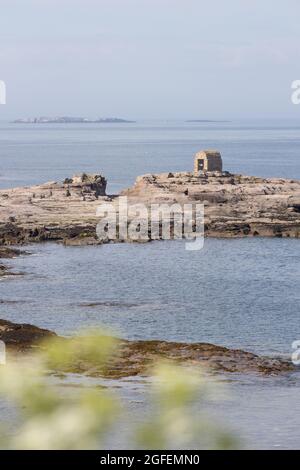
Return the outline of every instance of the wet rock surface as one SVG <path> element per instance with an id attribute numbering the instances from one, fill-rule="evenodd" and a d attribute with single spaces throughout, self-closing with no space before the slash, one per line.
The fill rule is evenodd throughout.
<path id="1" fill-rule="evenodd" d="M 8 274 L 9 271 L 8 270 L 6 266 L 2 265 L 0 265 L 0 277 L 1 277 Z"/>
<path id="2" fill-rule="evenodd" d="M 0 246 L 0 259 L 11 259 L 21 255 L 22 254 L 27 254 L 29 253 L 13 248 L 4 246 Z M 3 264 L 1 262 L 0 267 L 0 277 L 3 276 L 11 276 L 20 275 L 20 273 L 17 273 L 13 272 Z"/>
<path id="3" fill-rule="evenodd" d="M 43 340 L 56 336 L 55 333 L 48 330 L 42 329 L 29 324 L 18 324 L 5 320 L 0 320 L 0 338 L 6 345 L 7 349 L 16 352 L 25 352 L 33 349 L 39 346 L 39 343 Z"/>
<path id="4" fill-rule="evenodd" d="M 230 349 L 212 344 L 200 343 L 183 343 L 152 340 L 153 341 L 121 341 L 121 353 L 119 361 L 110 371 L 110 375 L 118 377 L 136 375 L 140 375 L 146 373 L 150 365 L 160 358 L 178 362 L 185 365 L 192 366 L 200 365 L 212 371 L 219 372 L 256 373 L 270 375 L 274 375 L 295 369 L 292 364 L 286 361 L 279 359 L 264 357 L 240 350 Z"/>
<path id="5" fill-rule="evenodd" d="M 18 249 L 13 248 L 4 246 L 0 246 L 0 259 L 4 258 L 9 259 L 15 258 L 16 257 L 22 254 L 24 254 L 24 252 Z"/>
<path id="6" fill-rule="evenodd" d="M 211 344 L 201 343 L 184 343 L 160 341 L 156 340 L 148 341 L 134 341 L 118 340 L 118 352 L 104 370 L 102 364 L 99 368 L 84 361 L 67 365 L 65 369 L 57 372 L 69 372 L 83 374 L 94 377 L 101 376 L 119 378 L 149 374 L 149 368 L 159 359 L 171 360 L 189 366 L 203 366 L 212 372 L 251 373 L 270 375 L 275 375 L 291 371 L 295 369 L 291 362 L 278 359 L 260 356 L 237 349 L 231 349 Z M 53 332 L 27 324 L 17 324 L 4 320 L 0 320 L 0 339 L 6 343 L 8 351 L 19 352 L 28 352 L 37 348 L 46 339 L 56 338 L 60 341 L 69 341 L 65 338 L 60 338 Z"/>

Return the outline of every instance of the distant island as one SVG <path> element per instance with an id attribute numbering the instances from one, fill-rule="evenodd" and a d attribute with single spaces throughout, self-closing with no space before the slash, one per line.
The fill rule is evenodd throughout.
<path id="1" fill-rule="evenodd" d="M 184 122 L 191 123 L 224 123 L 229 122 L 231 121 L 223 120 L 212 120 L 196 119 L 190 119 L 192 120 L 187 120 Z"/>
<path id="2" fill-rule="evenodd" d="M 132 121 L 114 117 L 110 118 L 101 118 L 93 119 L 82 117 L 74 117 L 64 116 L 62 117 L 44 117 L 26 118 L 14 120 L 13 123 L 30 124 L 35 123 L 33 124 L 56 123 L 60 123 L 64 124 L 69 123 L 98 123 L 102 124 L 111 123 L 133 123 L 137 121 Z"/>

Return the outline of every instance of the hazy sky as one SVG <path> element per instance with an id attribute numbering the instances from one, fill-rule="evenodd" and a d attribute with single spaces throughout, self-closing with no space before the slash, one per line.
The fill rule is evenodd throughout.
<path id="1" fill-rule="evenodd" d="M 61 115 L 116 116 L 141 119 L 146 118 L 207 118 L 300 117 L 300 106 L 291 105 L 291 81 L 300 78 L 300 0 L 188 0 L 0 0 L 0 79 L 5 81 L 7 86 L 7 105 L 0 107 L 0 119 L 38 115 Z"/>

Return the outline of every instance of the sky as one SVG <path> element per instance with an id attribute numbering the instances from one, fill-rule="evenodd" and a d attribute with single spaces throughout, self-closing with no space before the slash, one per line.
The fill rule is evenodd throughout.
<path id="1" fill-rule="evenodd" d="M 300 118 L 300 107 L 291 103 L 291 83 L 300 78 L 300 4 L 299 0 L 153 0 L 0 0 L 0 79 L 6 82 L 8 104 L 0 106 L 0 119 L 46 115 L 50 116 L 65 115 L 96 117 L 116 116 L 132 119 L 199 119 Z"/>

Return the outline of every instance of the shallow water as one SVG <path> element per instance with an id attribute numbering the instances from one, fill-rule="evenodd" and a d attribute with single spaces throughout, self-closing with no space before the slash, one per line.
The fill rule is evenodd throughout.
<path id="1" fill-rule="evenodd" d="M 131 339 L 152 338 L 183 341 L 207 341 L 232 347 L 239 347 L 259 353 L 274 354 L 290 354 L 292 340 L 300 338 L 299 309 L 300 295 L 298 284 L 300 272 L 299 240 L 254 238 L 229 240 L 206 239 L 203 251 L 186 251 L 184 241 L 167 241 L 144 244 L 116 244 L 91 247 L 65 247 L 55 244 L 34 245 L 26 248 L 34 254 L 10 261 L 14 269 L 26 273 L 23 277 L 7 278 L 0 283 L 0 316 L 18 322 L 28 322 L 66 334 L 90 325 L 104 325 Z"/>
<path id="2" fill-rule="evenodd" d="M 207 239 L 201 252 L 185 251 L 185 241 L 153 242 L 145 245 L 119 244 L 79 248 L 48 244 L 26 247 L 34 254 L 8 261 L 13 269 L 25 272 L 23 277 L 1 279 L 0 284 L 0 317 L 19 322 L 30 322 L 66 335 L 88 326 L 104 326 L 129 338 L 155 338 L 184 341 L 206 341 L 272 355 L 290 356 L 292 341 L 299 338 L 299 241 L 288 239 L 256 239 L 225 240 Z M 237 433 L 243 446 L 253 448 L 298 448 L 300 376 L 300 371 L 280 377 L 266 377 L 230 375 L 223 378 L 227 384 L 229 399 L 207 405 L 207 411 L 219 421 Z M 108 448 L 127 448 L 128 442 L 125 436 L 132 423 L 140 422 L 144 415 L 147 386 L 118 380 L 121 394 L 129 410 L 130 419 L 125 420 L 108 442 Z"/>

